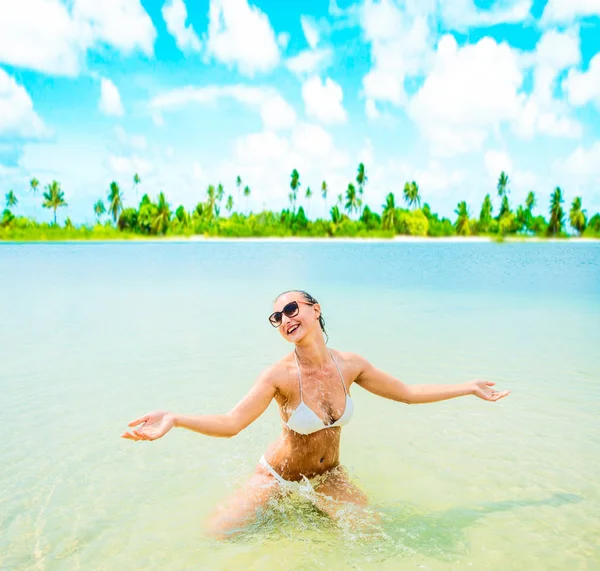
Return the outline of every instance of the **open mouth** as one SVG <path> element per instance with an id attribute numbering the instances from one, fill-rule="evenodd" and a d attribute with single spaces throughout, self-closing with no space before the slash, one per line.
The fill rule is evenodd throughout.
<path id="1" fill-rule="evenodd" d="M 300 326 L 299 324 L 296 324 L 292 325 L 288 328 L 287 333 L 288 335 L 294 333 Z"/>

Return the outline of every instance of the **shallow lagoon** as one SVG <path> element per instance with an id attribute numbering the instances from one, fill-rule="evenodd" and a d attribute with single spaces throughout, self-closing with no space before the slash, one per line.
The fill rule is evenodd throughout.
<path id="1" fill-rule="evenodd" d="M 186 243 L 0 244 L 1 347 L 0 388 L 4 415 L 0 430 L 0 569 L 315 569 L 592 569 L 600 559 L 600 423 L 600 243 L 525 243 L 521 244 L 449 243 L 196 242 Z M 342 436 L 342 460 L 383 516 L 382 528 L 366 538 L 350 528 L 334 526 L 298 498 L 273 506 L 249 532 L 235 541 L 217 544 L 203 536 L 201 523 L 217 503 L 248 477 L 267 444 L 277 436 L 280 426 L 275 405 L 237 438 L 222 441 L 178 430 L 153 443 L 134 443 L 118 439 L 128 420 L 150 409 L 162 408 L 194 413 L 223 412 L 239 400 L 262 369 L 289 349 L 267 322 L 273 297 L 292 286 L 307 289 L 322 302 L 332 347 L 358 352 L 409 383 L 452 383 L 482 376 L 514 392 L 496 405 L 471 398 L 411 407 L 386 401 L 353 387 L 356 414 Z"/>

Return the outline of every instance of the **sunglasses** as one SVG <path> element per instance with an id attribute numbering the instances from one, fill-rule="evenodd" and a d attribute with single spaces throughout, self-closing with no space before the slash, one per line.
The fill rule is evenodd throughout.
<path id="1" fill-rule="evenodd" d="M 273 327 L 279 327 L 282 323 L 282 319 L 284 314 L 289 318 L 297 316 L 299 312 L 299 303 L 302 303 L 306 305 L 313 305 L 305 302 L 301 302 L 293 301 L 283 307 L 282 311 L 277 311 L 273 313 L 269 316 L 269 321 Z"/>

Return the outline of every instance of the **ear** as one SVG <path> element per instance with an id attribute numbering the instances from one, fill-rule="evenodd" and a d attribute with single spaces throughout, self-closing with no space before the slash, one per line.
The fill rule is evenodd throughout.
<path id="1" fill-rule="evenodd" d="M 313 308 L 316 314 L 317 320 L 321 315 L 321 309 L 319 304 L 318 303 L 313 305 Z"/>

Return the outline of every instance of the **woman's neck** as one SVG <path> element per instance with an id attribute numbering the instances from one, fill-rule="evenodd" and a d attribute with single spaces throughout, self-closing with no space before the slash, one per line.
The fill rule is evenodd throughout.
<path id="1" fill-rule="evenodd" d="M 324 339 L 320 339 L 307 339 L 296 345 L 295 352 L 300 363 L 313 368 L 322 368 L 331 359 L 329 351 L 324 342 Z"/>

